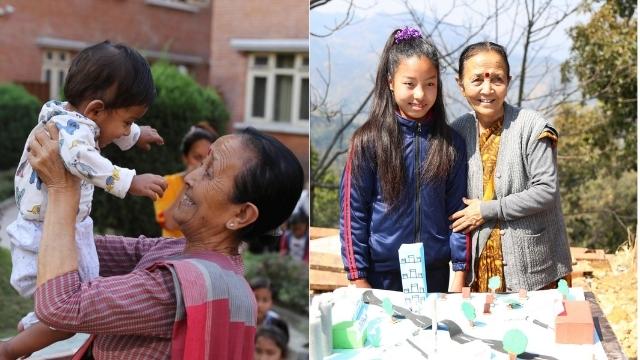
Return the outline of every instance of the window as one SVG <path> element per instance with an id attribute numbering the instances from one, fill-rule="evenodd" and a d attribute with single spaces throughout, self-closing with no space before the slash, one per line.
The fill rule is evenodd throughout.
<path id="1" fill-rule="evenodd" d="M 71 57 L 70 52 L 58 50 L 46 50 L 43 54 L 43 62 L 41 80 L 49 84 L 49 97 L 52 99 L 59 99 L 63 87 L 67 72 L 71 62 Z"/>
<path id="2" fill-rule="evenodd" d="M 253 122 L 272 123 L 307 126 L 309 118 L 309 96 L 308 53 L 271 53 L 265 54 L 255 53 L 249 55 L 245 112 L 248 119 Z"/>

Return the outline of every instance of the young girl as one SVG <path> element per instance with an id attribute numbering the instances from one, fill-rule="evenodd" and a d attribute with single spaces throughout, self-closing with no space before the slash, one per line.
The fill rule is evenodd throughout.
<path id="1" fill-rule="evenodd" d="M 257 324 L 258 326 L 270 324 L 272 320 L 281 318 L 275 311 L 271 309 L 273 305 L 273 292 L 270 280 L 265 277 L 256 277 L 250 280 L 250 286 L 255 296 L 258 309 L 257 314 Z"/>
<path id="2" fill-rule="evenodd" d="M 448 292 L 450 260 L 455 274 L 452 291 L 460 291 L 463 281 L 467 255 L 465 235 L 451 232 L 448 216 L 464 207 L 462 200 L 466 193 L 466 159 L 464 141 L 447 126 L 442 93 L 442 86 L 437 48 L 425 40 L 417 29 L 406 28 L 393 31 L 386 42 L 377 71 L 372 108 L 368 119 L 354 134 L 351 140 L 349 156 L 341 182 L 340 193 L 341 204 L 340 231 L 343 261 L 349 278 L 358 286 L 403 291 L 397 250 L 404 243 L 424 243 L 427 285 L 428 292 Z"/>
<path id="3" fill-rule="evenodd" d="M 100 150 L 113 142 L 125 151 L 135 144 L 148 150 L 151 143 L 162 144 L 163 140 L 154 129 L 147 126 L 139 127 L 133 123 L 143 116 L 155 98 L 155 90 L 149 65 L 141 55 L 127 46 L 104 42 L 82 50 L 74 59 L 65 82 L 64 93 L 69 102 L 49 101 L 43 106 L 36 126 L 29 136 L 28 143 L 35 131 L 52 122 L 59 130 L 60 154 L 68 171 L 81 178 L 81 192 L 79 208 L 76 220 L 76 243 L 79 255 L 79 275 L 84 282 L 98 277 L 99 265 L 93 237 L 93 224 L 90 214 L 94 185 L 114 195 L 123 198 L 128 194 L 155 198 L 163 194 L 167 184 L 161 176 L 150 174 L 137 175 L 135 170 L 118 167 L 100 155 Z M 39 245 L 47 203 L 47 191 L 28 161 L 29 148 L 25 146 L 15 177 L 15 192 L 19 214 L 17 219 L 6 228 L 11 241 L 12 264 L 11 285 L 24 297 L 32 296 L 36 288 L 37 262 Z M 40 323 L 34 314 L 30 313 L 21 320 L 18 328 L 24 331 L 10 341 L 7 348 L 12 349 L 15 357 L 25 355 L 70 335 L 52 330 Z"/>

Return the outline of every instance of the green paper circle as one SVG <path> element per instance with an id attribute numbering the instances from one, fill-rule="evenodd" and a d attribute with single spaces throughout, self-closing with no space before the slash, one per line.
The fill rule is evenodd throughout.
<path id="1" fill-rule="evenodd" d="M 495 290 L 499 288 L 501 284 L 501 280 L 500 276 L 492 276 L 488 281 L 488 287 L 493 290 Z"/>
<path id="2" fill-rule="evenodd" d="M 503 341 L 503 349 L 508 352 L 518 355 L 524 352 L 528 343 L 528 339 L 526 335 L 522 331 L 518 329 L 511 329 L 504 334 Z"/>

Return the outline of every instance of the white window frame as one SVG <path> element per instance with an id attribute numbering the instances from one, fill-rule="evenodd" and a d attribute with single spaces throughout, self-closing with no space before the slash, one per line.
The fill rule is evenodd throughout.
<path id="1" fill-rule="evenodd" d="M 49 99 L 60 99 L 60 93 L 61 89 L 64 85 L 64 79 L 66 78 L 71 62 L 72 55 L 71 52 L 63 50 L 49 48 L 43 50 L 43 57 L 41 77 L 42 81 L 46 83 L 46 73 L 48 69 L 51 75 L 49 85 Z M 52 59 L 48 59 L 48 54 L 52 53 Z M 64 55 L 64 60 L 60 60 L 60 55 Z M 60 72 L 64 76 L 60 79 Z"/>
<path id="2" fill-rule="evenodd" d="M 304 79 L 309 79 L 308 66 L 303 64 L 303 59 L 309 57 L 308 52 L 291 53 L 279 52 L 255 52 L 248 55 L 248 67 L 246 83 L 245 104 L 245 122 L 253 123 L 257 125 L 263 124 L 302 127 L 307 128 L 309 125 L 309 119 L 303 119 L 299 118 L 300 112 L 300 106 L 301 84 Z M 291 107 L 291 119 L 289 122 L 283 121 L 276 121 L 274 118 L 274 103 L 276 80 L 276 75 L 288 75 L 293 76 L 293 83 Z M 253 103 L 254 81 L 255 77 L 266 77 L 265 117 L 257 117 L 253 116 Z M 290 54 L 294 55 L 294 66 L 291 68 L 277 68 L 276 63 L 277 55 Z M 268 61 L 266 66 L 255 66 L 256 57 L 266 56 Z"/>
<path id="3" fill-rule="evenodd" d="M 145 4 L 151 5 L 173 9 L 188 12 L 197 13 L 201 9 L 209 6 L 209 0 L 152 0 L 145 0 Z"/>

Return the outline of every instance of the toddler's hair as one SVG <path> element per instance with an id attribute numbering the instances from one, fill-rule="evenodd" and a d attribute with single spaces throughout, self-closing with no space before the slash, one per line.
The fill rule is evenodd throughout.
<path id="1" fill-rule="evenodd" d="M 71 105 L 77 107 L 84 102 L 96 99 L 104 102 L 106 109 L 126 108 L 132 106 L 142 106 L 149 107 L 155 99 L 156 93 L 150 68 L 148 62 L 135 50 L 123 44 L 112 44 L 108 40 L 83 49 L 73 60 L 66 78 L 64 88 L 64 96 Z"/>

